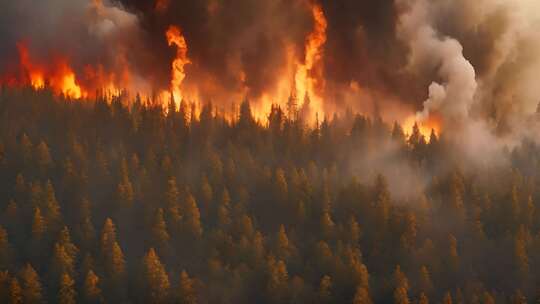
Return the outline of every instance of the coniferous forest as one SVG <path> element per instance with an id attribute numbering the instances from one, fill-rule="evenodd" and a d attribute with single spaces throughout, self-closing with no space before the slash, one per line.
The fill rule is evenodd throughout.
<path id="1" fill-rule="evenodd" d="M 540 147 L 527 141 L 503 152 L 505 161 L 484 163 L 473 169 L 451 153 L 444 132 L 425 138 L 416 127 L 405 131 L 396 123 L 352 113 L 322 119 L 310 127 L 275 105 L 265 121 L 254 120 L 248 100 L 241 103 L 234 119 L 224 119 L 209 103 L 196 115 L 185 102 L 178 107 L 151 106 L 137 97 L 127 103 L 116 98 L 82 102 L 52 96 L 52 92 L 3 88 L 0 93 L 0 303 L 359 303 L 532 303 L 540 300 Z"/>

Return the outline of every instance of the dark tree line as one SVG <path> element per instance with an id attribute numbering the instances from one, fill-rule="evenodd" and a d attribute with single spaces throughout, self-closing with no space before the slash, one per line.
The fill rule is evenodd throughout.
<path id="1" fill-rule="evenodd" d="M 538 214 L 540 147 L 530 141 L 507 153 L 508 163 L 484 166 L 473 173 L 446 152 L 452 149 L 443 138 L 422 136 L 417 128 L 404 132 L 398 124 L 388 125 L 380 119 L 349 113 L 340 118 L 324 119 L 311 128 L 298 119 L 292 120 L 276 105 L 264 122 L 254 120 L 248 101 L 242 103 L 237 115 L 231 122 L 218 115 L 212 104 L 206 104 L 197 116 L 186 102 L 166 109 L 144 103 L 138 96 L 128 103 L 119 99 L 78 102 L 54 97 L 47 91 L 0 89 L 0 302 L 5 303 L 371 303 L 531 303 L 540 300 L 540 218 Z M 359 168 L 353 164 L 376 155 L 393 146 L 387 158 L 401 161 L 428 180 L 407 196 L 396 195 L 388 179 L 375 165 Z"/>

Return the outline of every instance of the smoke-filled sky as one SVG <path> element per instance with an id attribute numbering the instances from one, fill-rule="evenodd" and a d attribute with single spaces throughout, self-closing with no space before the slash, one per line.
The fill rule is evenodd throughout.
<path id="1" fill-rule="evenodd" d="M 299 65 L 306 64 L 306 42 L 316 27 L 312 7 L 321 7 L 325 20 L 324 35 L 313 66 L 308 68 L 308 77 L 322 77 L 324 81 L 316 81 L 323 108 L 326 112 L 341 111 L 348 107 L 371 114 L 375 111 L 392 119 L 406 111 L 410 113 L 418 112 L 418 120 L 437 112 L 447 124 L 479 120 L 500 132 L 505 132 L 526 115 L 533 113 L 540 98 L 537 73 L 540 67 L 540 2 L 533 0 L 444 0 L 438 1 L 416 0 L 135 0 L 20 0 L 2 1 L 0 13 L 0 75 L 17 71 L 20 43 L 26 46 L 33 61 L 45 66 L 59 57 L 66 58 L 82 83 L 96 81 L 96 71 L 114 72 L 114 83 L 125 82 L 128 89 L 157 91 L 168 88 L 171 80 L 171 64 L 177 53 L 168 43 L 164 34 L 171 25 L 178 26 L 186 39 L 190 63 L 185 66 L 186 74 L 183 87 L 196 87 L 199 98 L 219 104 L 229 104 L 244 96 L 256 101 L 264 96 L 272 96 L 271 101 L 284 104 L 283 94 L 274 93 L 284 88 L 283 81 L 292 79 L 291 58 Z M 292 86 L 286 83 L 287 96 Z"/>

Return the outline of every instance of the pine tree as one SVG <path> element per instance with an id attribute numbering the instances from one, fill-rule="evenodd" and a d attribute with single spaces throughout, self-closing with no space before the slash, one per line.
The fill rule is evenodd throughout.
<path id="1" fill-rule="evenodd" d="M 111 251 L 113 246 L 116 241 L 116 228 L 113 222 L 109 217 L 105 221 L 102 231 L 100 241 L 102 255 L 106 255 L 107 253 Z"/>
<path id="2" fill-rule="evenodd" d="M 54 247 L 53 260 L 52 258 L 51 269 L 55 277 L 64 274 L 74 275 L 74 265 L 75 261 L 74 260 L 67 251 L 65 247 L 59 243 L 56 243 Z"/>
<path id="3" fill-rule="evenodd" d="M 333 237 L 335 226 L 335 224 L 329 212 L 325 211 L 322 215 L 320 221 L 321 230 L 322 234 L 326 239 L 330 239 Z"/>
<path id="4" fill-rule="evenodd" d="M 9 289 L 9 304 L 20 304 L 24 303 L 23 300 L 23 292 L 21 287 L 17 279 L 18 278 L 12 278 L 10 282 Z"/>
<path id="5" fill-rule="evenodd" d="M 70 234 L 69 230 L 67 226 L 63 226 L 65 227 L 61 230 L 60 235 L 58 239 L 58 244 L 62 245 L 64 248 L 66 252 L 72 260 L 76 260 L 79 249 L 72 243 Z"/>
<path id="6" fill-rule="evenodd" d="M 163 209 L 159 208 L 156 213 L 152 230 L 152 237 L 154 245 L 158 248 L 165 250 L 168 245 L 168 242 L 170 238 L 164 218 Z"/>
<path id="7" fill-rule="evenodd" d="M 75 290 L 75 283 L 73 279 L 71 278 L 69 274 L 65 273 L 61 275 L 60 282 L 59 286 L 60 286 L 58 294 L 58 303 L 61 304 L 76 304 L 77 302 L 77 294 Z"/>
<path id="8" fill-rule="evenodd" d="M 332 296 L 331 292 L 332 286 L 332 281 L 330 276 L 326 275 L 321 279 L 319 286 L 318 295 L 319 303 L 332 303 Z"/>
<path id="9" fill-rule="evenodd" d="M 520 290 L 519 291 L 518 289 L 512 297 L 511 303 L 514 304 L 525 304 L 527 303 L 527 299 L 526 298 Z"/>
<path id="10" fill-rule="evenodd" d="M 350 244 L 354 246 L 355 246 L 359 243 L 361 235 L 361 230 L 359 225 L 355 218 L 352 216 L 350 216 L 347 225 L 348 226 L 347 233 L 347 239 Z"/>
<path id="11" fill-rule="evenodd" d="M 371 304 L 373 303 L 369 294 L 369 292 L 367 288 L 360 286 L 356 289 L 356 290 L 352 303 L 353 304 Z"/>
<path id="12" fill-rule="evenodd" d="M 31 163 L 33 159 L 32 153 L 33 155 L 33 145 L 26 133 L 24 133 L 21 138 L 20 143 L 20 151 L 22 156 L 23 162 L 27 166 L 31 164 Z"/>
<path id="13" fill-rule="evenodd" d="M 164 267 L 156 253 L 152 247 L 145 256 L 143 260 L 143 275 L 145 283 L 144 287 L 146 291 L 146 301 L 149 303 L 164 303 L 167 299 L 170 286 L 169 279 Z"/>
<path id="14" fill-rule="evenodd" d="M 409 304 L 410 302 L 408 297 L 407 290 L 403 287 L 397 287 L 394 292 L 394 303 L 397 304 Z"/>
<path id="15" fill-rule="evenodd" d="M 419 297 L 418 304 L 429 304 L 429 302 L 428 298 L 425 293 L 421 292 Z"/>
<path id="16" fill-rule="evenodd" d="M 409 289 L 409 282 L 407 278 L 403 272 L 402 273 L 401 268 L 398 264 L 394 272 L 394 285 L 396 289 L 401 288 L 402 288 L 406 291 L 410 290 Z"/>
<path id="17" fill-rule="evenodd" d="M 495 300 L 493 296 L 488 292 L 486 291 L 483 296 L 483 304 L 495 304 Z"/>
<path id="18" fill-rule="evenodd" d="M 287 291 L 288 282 L 289 278 L 287 268 L 285 262 L 281 260 L 276 261 L 273 257 L 270 257 L 268 263 L 269 278 L 267 285 L 267 289 L 269 297 L 273 299 L 277 302 L 281 302 L 285 298 Z"/>
<path id="19" fill-rule="evenodd" d="M 288 185 L 285 176 L 285 172 L 281 169 L 277 169 L 275 173 L 273 184 L 273 186 L 274 190 L 273 190 L 276 203 L 282 204 L 286 203 L 288 194 Z"/>
<path id="20" fill-rule="evenodd" d="M 134 191 L 133 186 L 130 180 L 127 163 L 127 162 L 124 158 L 121 163 L 120 176 L 120 180 L 117 187 L 117 194 L 118 200 L 121 206 L 129 206 L 133 203 L 134 197 Z"/>
<path id="21" fill-rule="evenodd" d="M 427 294 L 431 293 L 433 289 L 433 285 L 430 274 L 426 266 L 422 266 L 420 270 L 420 274 L 419 285 L 420 291 L 421 291 Z"/>
<path id="22" fill-rule="evenodd" d="M 222 229 L 222 230 L 226 230 L 230 225 L 232 222 L 230 215 L 230 208 L 231 210 L 230 201 L 230 196 L 228 190 L 224 188 L 220 202 L 218 207 L 217 214 L 218 227 Z"/>
<path id="23" fill-rule="evenodd" d="M 444 296 L 443 301 L 442 303 L 445 304 L 451 304 L 453 303 L 451 294 L 449 293 L 451 292 L 446 292 Z"/>
<path id="24" fill-rule="evenodd" d="M 3 270 L 8 268 L 13 265 L 12 264 L 13 250 L 11 244 L 9 243 L 7 231 L 1 226 L 0 227 L 0 270 Z"/>
<path id="25" fill-rule="evenodd" d="M 200 194 L 200 202 L 203 210 L 209 210 L 214 194 L 213 195 L 213 190 L 206 177 L 207 176 L 204 176 L 201 183 Z"/>
<path id="26" fill-rule="evenodd" d="M 9 285 L 11 281 L 11 277 L 8 271 L 6 270 L 4 271 L 0 271 L 0 302 L 4 303 L 8 303 L 9 299 Z"/>
<path id="27" fill-rule="evenodd" d="M 45 142 L 41 141 L 39 145 L 36 148 L 36 155 L 35 157 L 38 167 L 42 173 L 45 173 L 52 165 L 52 159 L 50 153 L 49 148 Z"/>
<path id="28" fill-rule="evenodd" d="M 37 241 L 41 240 L 43 238 L 47 228 L 47 225 L 45 220 L 41 214 L 41 211 L 39 207 L 34 208 L 34 212 L 32 226 L 31 231 L 32 229 L 32 238 Z"/>
<path id="29" fill-rule="evenodd" d="M 415 248 L 416 239 L 417 231 L 416 217 L 413 213 L 409 213 L 405 218 L 405 228 L 403 233 L 401 237 L 401 246 L 406 250 L 411 250 Z"/>
<path id="30" fill-rule="evenodd" d="M 200 213 L 194 197 L 188 193 L 184 201 L 183 208 L 185 216 L 184 221 L 186 228 L 190 235 L 196 238 L 201 237 L 203 231 L 202 226 L 200 220 Z"/>
<path id="31" fill-rule="evenodd" d="M 29 184 L 30 192 L 29 198 L 33 208 L 39 208 L 46 207 L 43 201 L 44 197 L 44 194 L 43 189 L 41 184 L 38 180 L 37 182 L 33 182 Z"/>
<path id="32" fill-rule="evenodd" d="M 53 186 L 50 180 L 46 184 L 45 191 L 45 195 L 46 217 L 47 221 L 53 230 L 59 229 L 61 215 L 59 203 L 58 204 Z"/>
<path id="33" fill-rule="evenodd" d="M 106 268 L 110 276 L 114 280 L 119 280 L 124 277 L 126 267 L 125 265 L 125 261 L 123 252 L 121 248 L 117 242 L 114 242 L 112 246 L 111 251 L 106 256 Z"/>
<path id="34" fill-rule="evenodd" d="M 103 303 L 102 291 L 99 286 L 100 281 L 98 276 L 91 270 L 89 270 L 84 280 L 83 290 L 82 293 L 82 297 L 85 303 L 92 304 Z"/>
<path id="35" fill-rule="evenodd" d="M 392 139 L 396 141 L 398 143 L 405 143 L 405 134 L 401 126 L 396 122 L 395 121 L 392 130 Z"/>
<path id="36" fill-rule="evenodd" d="M 276 243 L 276 249 L 277 257 L 281 259 L 285 259 L 286 260 L 291 254 L 291 248 L 289 240 L 284 227 L 285 226 L 281 225 L 277 236 Z"/>
<path id="37" fill-rule="evenodd" d="M 198 304 L 197 296 L 193 281 L 185 270 L 183 270 L 180 275 L 180 279 L 179 284 L 177 298 L 178 296 L 178 302 L 182 304 Z"/>
<path id="38" fill-rule="evenodd" d="M 375 191 L 375 208 L 378 219 L 380 221 L 381 225 L 380 224 L 381 229 L 384 229 L 389 221 L 391 204 L 390 193 L 388 189 L 388 185 L 386 179 L 383 175 L 378 175 L 376 179 L 374 193 Z"/>
<path id="39" fill-rule="evenodd" d="M 24 303 L 42 303 L 43 301 L 42 286 L 40 282 L 39 277 L 37 273 L 29 263 L 21 270 L 20 276 L 22 283 L 22 295 Z"/>
<path id="40" fill-rule="evenodd" d="M 174 230 L 178 230 L 180 222 L 182 218 L 181 216 L 179 203 L 180 195 L 177 186 L 176 179 L 172 176 L 168 181 L 167 192 L 166 190 L 165 198 L 167 214 L 167 220 L 171 223 Z"/>

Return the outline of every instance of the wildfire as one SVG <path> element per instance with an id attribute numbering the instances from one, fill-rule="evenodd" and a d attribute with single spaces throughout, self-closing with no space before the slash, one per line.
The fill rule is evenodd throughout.
<path id="1" fill-rule="evenodd" d="M 23 84 L 26 82 L 35 89 L 43 89 L 47 85 L 57 94 L 62 94 L 71 98 L 78 99 L 86 96 L 87 95 L 81 88 L 72 69 L 64 58 L 57 58 L 54 65 L 50 66 L 35 63 L 31 57 L 25 44 L 21 43 L 17 45 L 19 54 L 21 71 L 24 79 Z"/>
<path id="2" fill-rule="evenodd" d="M 412 115 L 407 118 L 402 124 L 402 128 L 406 134 L 411 134 L 413 129 L 414 125 L 417 124 L 420 133 L 427 141 L 430 138 L 432 131 L 437 135 L 440 135 L 441 128 L 441 124 L 440 119 L 436 115 L 432 115 L 426 119 L 422 120 L 418 119 L 417 115 Z"/>
<path id="3" fill-rule="evenodd" d="M 324 90 L 325 82 L 322 69 L 323 48 L 327 38 L 326 34 L 327 26 L 327 21 L 321 6 L 314 3 L 311 9 L 314 23 L 313 31 L 309 35 L 306 40 L 305 49 L 305 55 L 304 62 L 297 65 L 294 81 L 293 95 L 304 98 L 304 103 L 309 102 L 309 106 L 317 112 L 322 112 L 322 94 Z"/>
<path id="4" fill-rule="evenodd" d="M 191 62 L 187 55 L 188 47 L 185 39 L 181 32 L 180 28 L 176 26 L 170 26 L 166 32 L 166 36 L 169 46 L 176 46 L 177 50 L 177 54 L 175 58 L 172 63 L 172 70 L 171 91 L 175 100 L 178 104 L 182 100 L 182 96 L 181 85 L 186 76 L 185 70 L 185 66 Z"/>

